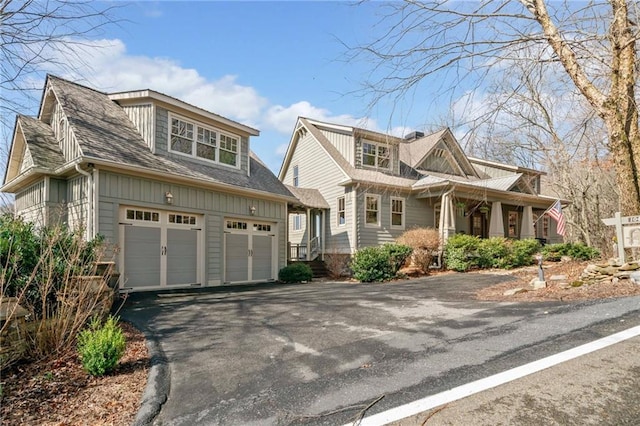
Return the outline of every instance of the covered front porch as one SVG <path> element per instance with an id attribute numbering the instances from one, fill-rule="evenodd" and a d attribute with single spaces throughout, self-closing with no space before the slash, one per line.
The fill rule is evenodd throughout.
<path id="1" fill-rule="evenodd" d="M 312 261 L 317 259 L 324 260 L 326 233 L 326 219 L 329 209 L 329 205 L 318 190 L 287 186 L 291 193 L 298 198 L 299 203 L 289 203 L 288 208 L 289 237 L 287 243 L 287 261 Z"/>
<path id="2" fill-rule="evenodd" d="M 556 199 L 549 197 L 509 191 L 487 190 L 482 191 L 457 186 L 453 186 L 436 192 L 430 191 L 417 194 L 417 198 L 428 198 L 434 209 L 434 225 L 439 231 L 443 245 L 450 236 L 457 234 L 468 234 L 482 238 L 501 237 L 513 239 L 526 239 L 535 238 L 543 243 L 552 242 L 561 242 L 563 238 L 555 233 L 555 223 L 543 214 L 555 203 Z"/>

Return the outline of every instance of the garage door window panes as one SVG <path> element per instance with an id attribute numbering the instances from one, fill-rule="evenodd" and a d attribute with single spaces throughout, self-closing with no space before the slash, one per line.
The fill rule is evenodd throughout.
<path id="1" fill-rule="evenodd" d="M 159 222 L 159 212 L 148 211 L 144 210 L 132 209 L 126 209 L 126 218 L 129 220 L 135 220 L 149 222 Z"/>
<path id="2" fill-rule="evenodd" d="M 263 224 L 257 223 L 253 225 L 253 229 L 254 231 L 263 232 L 270 232 L 271 230 L 271 225 L 269 224 Z"/>
<path id="3" fill-rule="evenodd" d="M 196 225 L 197 221 L 196 217 L 195 216 L 179 214 L 170 214 L 169 213 L 168 218 L 169 223 L 176 224 L 192 225 Z"/>
<path id="4" fill-rule="evenodd" d="M 230 229 L 247 230 L 247 222 L 233 221 L 227 221 L 226 224 L 226 228 Z"/>

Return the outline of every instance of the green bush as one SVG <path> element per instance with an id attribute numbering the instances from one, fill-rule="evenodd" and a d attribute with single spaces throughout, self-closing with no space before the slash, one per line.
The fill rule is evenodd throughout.
<path id="1" fill-rule="evenodd" d="M 407 260 L 414 250 L 409 246 L 400 244 L 386 243 L 380 249 L 387 255 L 393 277 L 395 277 L 397 273 L 405 264 Z"/>
<path id="2" fill-rule="evenodd" d="M 481 241 L 479 237 L 463 234 L 457 234 L 448 238 L 444 250 L 444 261 L 447 268 L 459 272 L 463 272 L 474 266 L 477 266 L 475 259 L 477 255 L 477 251 Z"/>
<path id="3" fill-rule="evenodd" d="M 480 268 L 497 268 L 502 267 L 507 263 L 510 252 L 510 248 L 507 240 L 503 237 L 494 237 L 486 239 L 482 239 L 478 245 L 477 254 L 474 264 Z"/>
<path id="4" fill-rule="evenodd" d="M 540 244 L 536 239 L 511 240 L 501 237 L 494 237 L 486 239 L 461 234 L 450 237 L 445 246 L 444 255 L 445 265 L 449 269 L 461 272 L 468 270 L 474 267 L 483 268 L 511 268 L 533 264 L 533 257 L 540 249 Z"/>
<path id="5" fill-rule="evenodd" d="M 361 282 L 378 282 L 388 280 L 394 278 L 399 270 L 404 264 L 413 251 L 410 247 L 398 244 L 387 244 L 377 247 L 366 247 L 357 251 L 354 255 L 351 264 L 351 268 L 353 272 L 353 276 Z"/>
<path id="6" fill-rule="evenodd" d="M 532 264 L 535 262 L 534 255 L 542 249 L 539 241 L 535 239 L 525 239 L 523 240 L 516 240 L 511 242 L 511 252 L 509 258 L 508 267 L 514 267 L 527 266 Z"/>
<path id="7" fill-rule="evenodd" d="M 559 261 L 562 256 L 568 256 L 575 260 L 590 260 L 599 257 L 600 253 L 597 249 L 580 243 L 560 243 L 554 244 L 545 245 L 541 250 L 545 260 L 554 261 Z"/>
<path id="8" fill-rule="evenodd" d="M 39 317 L 46 310 L 55 311 L 57 299 L 56 295 L 72 275 L 92 275 L 93 262 L 99 257 L 99 249 L 105 240 L 100 236 L 89 242 L 84 241 L 81 229 L 74 232 L 62 227 L 50 227 L 36 228 L 33 224 L 5 213 L 0 218 L 0 265 L 2 265 L 3 282 L 5 286 L 2 290 L 2 297 L 16 297 Z"/>
<path id="9" fill-rule="evenodd" d="M 126 343 L 122 330 L 117 324 L 117 318 L 110 316 L 102 326 L 98 317 L 94 317 L 90 324 L 88 329 L 81 331 L 78 337 L 78 349 L 83 367 L 88 373 L 94 376 L 102 376 L 112 371 L 116 366 L 125 351 Z"/>
<path id="10" fill-rule="evenodd" d="M 452 247 L 445 250 L 444 260 L 446 268 L 459 272 L 464 272 L 471 268 L 472 264 L 470 260 L 466 251 L 461 247 Z"/>
<path id="11" fill-rule="evenodd" d="M 313 272 L 309 265 L 299 262 L 295 262 L 285 267 L 280 270 L 278 275 L 279 281 L 286 283 L 292 283 L 306 281 L 311 281 L 313 276 Z"/>

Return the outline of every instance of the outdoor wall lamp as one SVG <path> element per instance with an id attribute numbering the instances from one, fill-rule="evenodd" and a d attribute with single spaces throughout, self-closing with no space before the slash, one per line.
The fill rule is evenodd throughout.
<path id="1" fill-rule="evenodd" d="M 254 214 L 255 216 L 256 211 L 256 207 L 253 205 L 249 207 L 250 214 L 253 216 Z"/>
<path id="2" fill-rule="evenodd" d="M 173 194 L 169 191 L 168 190 L 165 194 L 165 200 L 167 204 L 172 205 L 173 203 L 173 198 L 174 200 Z"/>

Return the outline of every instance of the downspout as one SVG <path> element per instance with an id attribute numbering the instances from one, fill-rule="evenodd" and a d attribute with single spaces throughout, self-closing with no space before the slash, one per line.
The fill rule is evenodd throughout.
<path id="1" fill-rule="evenodd" d="M 78 173 L 87 177 L 88 188 L 87 199 L 88 210 L 87 213 L 87 239 L 94 237 L 93 220 L 93 177 L 92 173 L 86 171 L 81 168 L 79 164 L 75 164 L 75 168 Z"/>
<path id="2" fill-rule="evenodd" d="M 352 202 L 352 216 L 353 220 L 352 229 L 353 234 L 352 243 L 352 250 L 351 254 L 354 254 L 358 249 L 358 228 L 357 224 L 358 214 L 358 190 L 360 186 L 360 183 L 358 183 L 353 187 L 351 196 Z"/>

